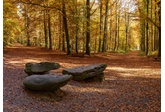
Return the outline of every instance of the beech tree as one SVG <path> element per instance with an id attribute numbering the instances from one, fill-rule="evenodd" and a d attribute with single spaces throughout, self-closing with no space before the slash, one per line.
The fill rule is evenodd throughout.
<path id="1" fill-rule="evenodd" d="M 161 50 L 161 34 L 160 36 L 161 32 L 160 30 L 161 28 L 161 24 L 160 26 L 161 21 L 159 17 L 161 17 L 159 16 L 161 15 L 157 16 L 160 12 L 160 8 L 159 3 L 160 5 L 160 0 L 143 1 L 145 0 L 141 1 L 139 0 L 137 3 L 138 5 L 140 16 L 139 16 L 141 20 L 141 50 L 143 51 L 145 50 L 146 55 L 151 55 L 148 53 L 156 50 L 158 51 L 158 57 L 160 57 L 161 52 L 160 48 Z M 152 37 L 152 32 L 154 32 L 153 39 L 151 38 L 149 38 L 149 36 Z M 159 35 L 156 35 L 157 33 L 156 34 L 157 30 Z M 153 28 L 154 26 L 154 31 L 152 30 Z M 159 47 L 157 47 L 155 46 L 159 45 Z M 154 14 L 151 13 L 154 12 Z M 158 20 L 157 18 L 158 16 Z M 153 5 L 150 5 L 151 4 Z M 150 44 L 152 45 L 149 45 Z M 153 46 L 155 47 L 152 47 Z"/>
<path id="2" fill-rule="evenodd" d="M 8 1 L 10 0 L 4 0 L 3 3 L 3 45 L 4 47 L 12 44 L 16 41 L 19 34 L 20 34 L 23 27 L 24 26 L 20 23 L 20 19 L 18 14 L 17 13 L 17 5 L 14 0 Z"/>
<path id="3" fill-rule="evenodd" d="M 101 50 L 102 36 L 102 31 L 103 17 L 102 11 L 103 9 L 103 4 L 101 0 L 100 1 L 100 8 L 99 6 L 100 10 L 100 25 L 99 23 L 100 28 L 99 31 L 100 29 L 99 38 L 99 43 L 98 52 L 102 51 Z"/>
<path id="4" fill-rule="evenodd" d="M 158 7 L 158 11 L 159 19 L 159 28 L 158 26 L 159 34 L 159 46 L 158 53 L 158 57 L 161 57 L 161 1 L 158 1 L 157 3 Z"/>
<path id="5" fill-rule="evenodd" d="M 63 18 L 63 22 L 65 33 L 67 45 L 67 55 L 70 55 L 71 53 L 71 48 L 69 34 L 68 27 L 67 18 L 66 11 L 65 7 L 66 9 L 65 5 L 65 1 L 63 0 L 62 1 L 62 8 Z"/>
<path id="6" fill-rule="evenodd" d="M 108 6 L 109 0 L 106 0 L 106 6 L 105 15 L 104 26 L 104 30 L 103 41 L 102 52 L 106 52 L 107 46 L 107 27 L 108 13 Z"/>
<path id="7" fill-rule="evenodd" d="M 99 0 L 82 0 L 84 1 L 76 0 L 59 0 L 55 1 L 51 0 L 38 0 L 34 1 L 24 0 L 15 0 L 15 11 L 21 10 L 20 12 L 15 14 L 18 18 L 16 19 L 12 18 L 15 22 L 20 19 L 25 23 L 19 26 L 20 35 L 18 36 L 18 40 L 22 43 L 26 43 L 27 46 L 33 45 L 48 48 L 53 50 L 55 49 L 59 49 L 63 51 L 68 55 L 72 54 L 73 52 L 77 53 L 84 52 L 89 55 L 93 52 L 100 52 L 123 51 L 123 52 L 136 49 L 140 46 L 141 51 L 145 52 L 145 54 L 149 56 L 151 52 L 159 51 L 158 52 L 160 58 L 161 53 L 160 49 L 161 36 L 160 38 L 161 33 L 160 28 L 161 30 L 160 9 L 160 0 L 130 0 L 126 1 L 120 0 L 112 0 L 114 1 L 106 0 L 105 1 Z M 7 20 L 5 17 L 5 36 L 4 41 L 6 44 L 8 40 L 7 31 Z M 9 6 L 6 1 L 5 6 Z M 140 35 L 139 37 L 136 35 Z"/>
<path id="8" fill-rule="evenodd" d="M 86 54 L 89 55 L 90 55 L 90 0 L 86 0 Z"/>

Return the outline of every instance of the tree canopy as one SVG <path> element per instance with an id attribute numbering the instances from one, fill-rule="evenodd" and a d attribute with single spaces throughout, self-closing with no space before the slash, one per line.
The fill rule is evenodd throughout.
<path id="1" fill-rule="evenodd" d="M 79 53 L 83 52 L 89 55 L 92 52 L 127 51 L 132 50 L 139 50 L 144 51 L 148 56 L 153 52 L 157 51 L 160 58 L 161 54 L 161 29 L 160 20 L 161 16 L 160 9 L 160 0 L 102 0 L 56 0 L 58 1 L 50 0 L 37 0 L 33 1 L 29 0 L 4 0 L 3 15 L 3 19 L 4 23 L 3 28 L 3 33 L 4 35 L 3 40 L 4 46 L 10 45 L 15 42 L 18 42 L 28 46 L 39 46 L 51 49 L 58 49 L 63 51 L 67 51 L 68 56 L 72 53 Z"/>

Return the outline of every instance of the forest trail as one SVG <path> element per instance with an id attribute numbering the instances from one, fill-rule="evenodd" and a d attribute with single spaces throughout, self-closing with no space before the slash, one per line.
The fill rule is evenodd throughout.
<path id="1" fill-rule="evenodd" d="M 103 112 L 107 111 L 114 112 L 123 112 L 127 111 L 136 112 L 142 111 L 141 112 L 147 111 L 152 112 L 160 112 L 161 108 L 161 66 L 160 61 L 156 61 L 143 56 L 139 56 L 139 51 L 130 52 L 126 54 L 112 53 L 100 53 L 92 54 L 91 57 L 86 56 L 82 58 L 83 57 L 76 57 L 68 56 L 64 53 L 59 51 L 52 51 L 35 47 L 25 47 L 19 44 L 17 44 L 12 47 L 8 47 L 6 52 L 3 56 L 3 66 L 4 64 L 3 73 L 3 104 L 4 112 L 8 112 L 15 111 L 19 112 L 26 111 L 40 111 L 45 112 L 47 111 L 52 112 L 56 111 L 69 112 L 79 111 L 82 112 L 86 111 Z M 105 63 L 108 65 L 104 73 L 105 75 L 105 81 L 101 82 L 83 82 L 71 81 L 65 86 L 61 88 L 66 94 L 62 101 L 58 102 L 50 100 L 45 100 L 44 97 L 51 97 L 45 93 L 41 93 L 36 95 L 32 92 L 24 87 L 22 83 L 23 79 L 28 76 L 24 71 L 25 64 L 29 62 L 39 62 L 42 61 L 49 61 L 58 62 L 61 66 L 61 68 L 56 70 L 50 71 L 54 73 L 60 74 L 64 68 L 68 68 L 77 66 L 93 64 L 101 63 Z"/>

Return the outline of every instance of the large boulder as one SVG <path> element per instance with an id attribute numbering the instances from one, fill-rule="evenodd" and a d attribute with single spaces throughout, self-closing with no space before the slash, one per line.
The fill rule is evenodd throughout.
<path id="1" fill-rule="evenodd" d="M 60 66 L 58 63 L 50 62 L 41 62 L 39 63 L 27 63 L 25 66 L 25 70 L 24 70 L 28 75 L 39 74 L 44 74 L 50 71 L 51 70 L 57 69 L 61 67 Z"/>
<path id="2" fill-rule="evenodd" d="M 95 65 L 84 66 L 80 66 L 73 68 L 65 69 L 61 72 L 64 74 L 68 74 L 73 76 L 73 80 L 77 80 L 78 81 L 93 77 L 98 75 L 102 75 L 103 73 L 103 72 L 107 66 L 107 64 L 93 64 Z"/>
<path id="3" fill-rule="evenodd" d="M 56 90 L 63 86 L 65 86 L 72 78 L 72 76 L 70 75 L 51 75 L 47 74 L 45 75 L 33 75 L 29 76 L 24 79 L 23 83 L 25 87 L 32 90 L 45 91 Z"/>

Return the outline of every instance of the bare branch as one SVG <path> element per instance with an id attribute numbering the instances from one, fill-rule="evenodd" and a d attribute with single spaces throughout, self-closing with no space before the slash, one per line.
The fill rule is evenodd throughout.
<path id="1" fill-rule="evenodd" d="M 94 1 L 91 6 L 90 10 L 91 10 L 95 3 L 95 0 Z"/>
<path id="2" fill-rule="evenodd" d="M 29 4 L 41 7 L 45 8 L 54 9 L 61 11 L 63 11 L 59 8 L 50 6 L 47 6 L 36 3 L 29 2 L 19 1 L 19 3 L 28 4 Z"/>

